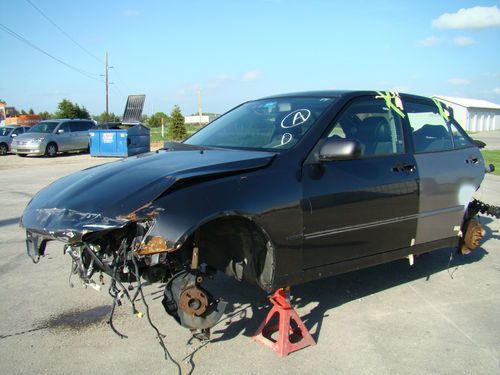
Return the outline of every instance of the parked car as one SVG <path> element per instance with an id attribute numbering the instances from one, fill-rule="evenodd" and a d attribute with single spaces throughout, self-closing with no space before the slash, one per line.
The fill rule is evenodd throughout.
<path id="1" fill-rule="evenodd" d="M 12 143 L 12 151 L 21 156 L 25 156 L 29 154 L 38 155 L 44 155 L 48 157 L 52 157 L 56 156 L 58 152 L 85 150 L 89 149 L 89 129 L 97 124 L 93 121 L 84 119 L 54 119 L 42 121 L 32 127 L 27 133 L 20 136 Z"/>
<path id="2" fill-rule="evenodd" d="M 8 125 L 10 126 L 0 127 L 0 155 L 4 155 L 11 151 L 11 147 L 10 146 L 12 142 L 15 137 L 28 131 L 31 127 L 26 126 Z"/>
<path id="3" fill-rule="evenodd" d="M 44 255 L 47 241 L 56 240 L 65 243 L 65 252 L 71 256 L 73 270 L 89 285 L 99 284 L 93 275 L 104 272 L 111 276 L 116 304 L 127 292 L 122 283 L 143 278 L 151 282 L 166 282 L 163 303 L 167 312 L 184 326 L 193 329 L 208 329 L 215 324 L 224 311 L 225 303 L 208 292 L 210 275 L 219 270 L 240 280 L 255 284 L 268 291 L 443 248 L 454 247 L 465 253 L 477 246 L 483 231 L 474 219 L 479 209 L 470 203 L 484 176 L 485 166 L 479 149 L 454 119 L 450 109 L 439 101 L 413 95 L 367 91 L 327 91 L 279 95 L 244 103 L 218 118 L 181 143 L 167 143 L 164 149 L 78 172 L 63 178 L 40 191 L 25 209 L 21 221 L 27 233 L 28 254 L 37 260 Z"/>

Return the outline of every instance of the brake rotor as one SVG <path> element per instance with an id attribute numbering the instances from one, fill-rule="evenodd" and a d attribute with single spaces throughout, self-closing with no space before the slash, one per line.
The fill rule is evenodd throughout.
<path id="1" fill-rule="evenodd" d="M 461 254 L 468 254 L 479 246 L 482 239 L 484 235 L 484 230 L 478 222 L 474 219 L 470 219 L 465 225 L 465 231 L 461 248 Z"/>
<path id="2" fill-rule="evenodd" d="M 181 309 L 188 314 L 192 316 L 201 316 L 207 309 L 209 305 L 209 300 L 205 292 L 199 288 L 195 285 L 192 285 L 183 290 L 180 296 L 179 300 L 179 304 Z"/>
<path id="3" fill-rule="evenodd" d="M 201 284 L 204 279 L 199 273 L 187 272 L 185 273 L 180 273 L 167 283 L 164 292 L 164 298 L 162 302 L 167 313 L 176 319 L 177 322 L 183 326 L 190 329 L 209 329 L 217 323 L 223 314 L 228 303 L 219 299 L 215 299 Z"/>

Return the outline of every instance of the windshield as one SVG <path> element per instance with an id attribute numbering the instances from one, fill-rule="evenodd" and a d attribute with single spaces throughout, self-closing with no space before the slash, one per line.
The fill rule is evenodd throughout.
<path id="1" fill-rule="evenodd" d="M 0 136 L 8 136 L 13 129 L 12 128 L 8 128 L 2 127 L 4 128 L 0 128 Z"/>
<path id="2" fill-rule="evenodd" d="M 322 113 L 334 102 L 336 98 L 328 97 L 288 98 L 281 98 L 253 101 L 242 105 L 220 117 L 187 139 L 184 143 L 193 145 L 219 147 L 269 149 L 287 149 L 293 147 L 313 125 Z"/>
<path id="3" fill-rule="evenodd" d="M 59 123 L 60 122 L 40 122 L 29 129 L 28 133 L 52 133 L 55 129 Z"/>

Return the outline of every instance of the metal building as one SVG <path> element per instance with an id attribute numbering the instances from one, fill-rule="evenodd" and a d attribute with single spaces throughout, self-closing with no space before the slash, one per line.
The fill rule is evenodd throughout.
<path id="1" fill-rule="evenodd" d="M 468 131 L 472 131 L 476 132 L 483 131 L 500 130 L 500 105 L 483 100 L 442 96 L 433 96 L 436 98 L 452 108 L 453 108 L 454 117 L 463 128 Z"/>

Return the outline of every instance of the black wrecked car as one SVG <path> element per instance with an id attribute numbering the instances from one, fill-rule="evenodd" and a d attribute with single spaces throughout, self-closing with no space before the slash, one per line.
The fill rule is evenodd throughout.
<path id="1" fill-rule="evenodd" d="M 219 270 L 240 280 L 256 284 L 267 291 L 357 269 L 446 247 L 455 247 L 465 254 L 478 245 L 483 231 L 474 218 L 478 211 L 489 209 L 472 198 L 484 177 L 485 165 L 479 149 L 454 119 L 450 109 L 435 99 L 397 93 L 365 91 L 325 91 L 279 95 L 244 103 L 223 115 L 181 143 L 167 143 L 163 149 L 81 171 L 60 179 L 39 192 L 29 203 L 22 216 L 22 226 L 26 228 L 28 253 L 35 260 L 44 255 L 47 240 L 60 240 L 72 260 L 72 268 L 89 286 L 99 284 L 99 274 L 106 273 L 112 277 L 115 301 L 129 295 L 124 284 L 142 279 L 152 282 L 165 282 L 164 303 L 166 311 L 184 326 L 193 329 L 208 329 L 216 323 L 224 311 L 225 303 L 210 294 L 210 276 Z"/>

